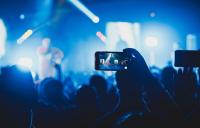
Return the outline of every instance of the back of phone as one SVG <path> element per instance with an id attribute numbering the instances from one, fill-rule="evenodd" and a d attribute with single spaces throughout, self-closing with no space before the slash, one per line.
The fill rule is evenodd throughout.
<path id="1" fill-rule="evenodd" d="M 178 50 L 176 51 L 175 52 L 175 66 L 180 67 L 200 67 L 200 51 L 188 50 Z"/>

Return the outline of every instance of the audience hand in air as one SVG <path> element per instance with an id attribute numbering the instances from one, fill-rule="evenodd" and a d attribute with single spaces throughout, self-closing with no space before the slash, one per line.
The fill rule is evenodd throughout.
<path id="1" fill-rule="evenodd" d="M 131 77 L 135 77 L 137 81 L 141 84 L 145 84 L 143 83 L 146 82 L 152 79 L 153 77 L 143 57 L 136 49 L 131 48 L 128 48 L 123 50 L 123 51 L 125 54 L 125 55 L 128 59 L 128 69 L 127 71 L 133 76 Z"/>

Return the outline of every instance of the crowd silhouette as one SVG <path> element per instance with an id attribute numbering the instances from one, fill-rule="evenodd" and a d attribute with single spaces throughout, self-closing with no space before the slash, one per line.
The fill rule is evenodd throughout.
<path id="1" fill-rule="evenodd" d="M 73 85 L 78 81 L 73 79 L 70 75 L 66 77 L 64 81 L 51 78 L 47 78 L 40 82 L 35 83 L 29 71 L 21 70 L 16 66 L 1 67 L 0 86 L 0 127 L 3 128 L 118 128 L 149 127 L 167 128 L 176 127 L 199 127 L 200 109 L 200 77 L 200 69 L 196 73 L 193 67 L 185 67 L 177 70 L 171 66 L 167 66 L 155 75 L 151 72 L 141 54 L 135 49 L 128 48 L 123 50 L 128 59 L 128 70 L 117 71 L 115 75 L 109 78 L 104 75 L 95 74 L 91 75 L 88 83 L 84 83 L 78 88 Z M 86 79 L 84 75 L 82 79 Z"/>

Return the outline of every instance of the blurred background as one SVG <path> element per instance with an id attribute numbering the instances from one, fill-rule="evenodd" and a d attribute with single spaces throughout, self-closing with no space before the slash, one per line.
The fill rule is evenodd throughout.
<path id="1" fill-rule="evenodd" d="M 97 51 L 107 51 L 105 50 L 120 51 L 126 47 L 131 47 L 135 48 L 141 52 L 149 66 L 155 65 L 161 68 L 169 64 L 173 64 L 173 54 L 175 50 L 179 49 L 196 50 L 200 48 L 199 40 L 200 40 L 200 0 L 79 0 L 0 0 L 0 46 L 1 44 L 0 61 L 0 65 L 14 64 L 19 62 L 26 63 L 35 71 L 37 72 L 38 59 L 36 51 L 38 46 L 40 46 L 43 38 L 47 37 L 51 39 L 52 45 L 62 50 L 65 55 L 62 66 L 64 72 L 71 71 L 90 71 L 94 70 L 94 53 Z M 26 33 L 25 37 L 22 36 Z"/>

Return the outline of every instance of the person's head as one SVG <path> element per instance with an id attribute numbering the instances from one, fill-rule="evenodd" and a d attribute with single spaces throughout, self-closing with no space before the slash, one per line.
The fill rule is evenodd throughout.
<path id="1" fill-rule="evenodd" d="M 76 99 L 76 103 L 83 109 L 89 109 L 95 106 L 96 104 L 96 95 L 95 91 L 91 87 L 87 85 L 83 85 L 77 92 Z"/>
<path id="2" fill-rule="evenodd" d="M 162 71 L 161 75 L 162 81 L 162 82 L 167 83 L 172 82 L 174 79 L 177 73 L 175 69 L 172 67 L 165 67 Z"/>
<path id="3" fill-rule="evenodd" d="M 82 117 L 84 124 L 90 125 L 94 123 L 94 121 L 96 121 L 97 116 L 99 116 L 97 102 L 97 97 L 95 92 L 93 88 L 87 85 L 82 85 L 82 87 L 78 90 L 76 95 L 75 102 L 76 104 L 78 109 L 77 109 L 81 115 L 79 116 Z"/>
<path id="4" fill-rule="evenodd" d="M 51 42 L 50 38 L 44 38 L 42 41 L 42 46 L 46 48 L 49 48 L 51 44 Z"/>
<path id="5" fill-rule="evenodd" d="M 93 75 L 90 79 L 90 85 L 94 87 L 98 93 L 103 93 L 107 92 L 107 83 L 106 79 L 99 75 Z"/>
<path id="6" fill-rule="evenodd" d="M 52 78 L 47 78 L 42 81 L 40 86 L 39 87 L 39 93 L 40 97 L 42 100 L 43 101 L 49 104 L 60 104 L 65 103 L 65 97 L 63 91 L 63 84 L 58 80 L 56 80 Z"/>

